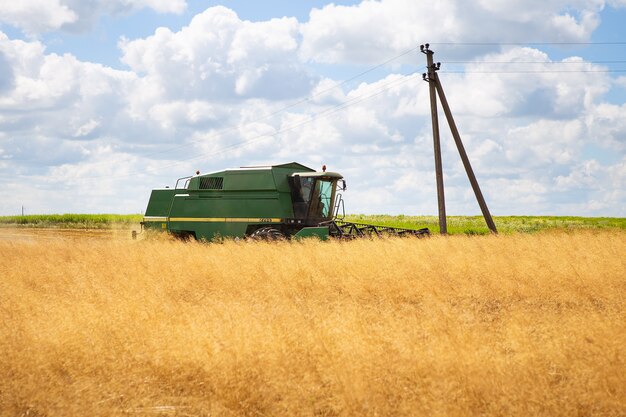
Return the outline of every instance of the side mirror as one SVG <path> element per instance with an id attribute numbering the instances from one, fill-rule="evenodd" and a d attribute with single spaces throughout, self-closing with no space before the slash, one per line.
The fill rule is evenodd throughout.
<path id="1" fill-rule="evenodd" d="M 340 191 L 345 191 L 347 188 L 346 181 L 342 179 L 341 181 L 341 185 L 342 185 L 340 189 L 342 190 Z"/>

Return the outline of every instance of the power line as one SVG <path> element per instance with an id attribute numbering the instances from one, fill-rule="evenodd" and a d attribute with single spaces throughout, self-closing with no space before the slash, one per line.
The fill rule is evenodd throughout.
<path id="1" fill-rule="evenodd" d="M 344 85 L 380 68 L 394 61 L 419 49 L 419 45 L 404 51 L 399 54 L 342 81 L 336 83 L 330 87 L 317 92 L 297 101 L 256 119 L 247 122 L 242 125 L 228 127 L 213 133 L 209 138 L 205 138 L 201 140 L 193 140 L 181 145 L 162 150 L 141 155 L 146 157 L 173 151 L 187 147 L 194 143 L 198 143 L 204 140 L 217 137 L 235 130 L 237 130 L 244 126 L 250 125 L 270 118 L 285 111 L 295 107 L 301 104 L 309 102 L 313 99 Z"/>
<path id="2" fill-rule="evenodd" d="M 503 65 L 528 64 L 535 64 L 558 65 L 572 65 L 595 64 L 617 64 L 626 63 L 626 60 L 603 60 L 601 61 L 567 61 L 563 62 L 555 61 L 489 61 L 443 61 L 442 64 L 470 64 L 474 65 L 491 64 Z"/>
<path id="3" fill-rule="evenodd" d="M 419 44 L 398 54 L 380 63 L 324 89 L 276 110 L 268 114 L 242 124 L 230 126 L 212 133 L 211 135 L 200 140 L 192 140 L 180 145 L 171 147 L 157 151 L 138 154 L 142 157 L 148 157 L 170 152 L 188 147 L 196 143 L 216 138 L 228 133 L 238 130 L 246 126 L 266 120 L 274 116 L 297 106 L 301 104 L 309 102 L 313 99 L 359 78 L 419 49 Z M 13 161 L 18 161 L 22 162 L 29 161 L 37 161 L 34 159 L 13 159 Z M 97 166 L 110 164 L 110 162 L 105 162 L 95 163 L 91 166 Z"/>
<path id="4" fill-rule="evenodd" d="M 288 105 L 280 108 L 266 115 L 244 123 L 240 125 L 234 125 L 212 133 L 208 136 L 198 140 L 193 140 L 183 144 L 165 149 L 148 153 L 138 154 L 139 157 L 147 157 L 188 147 L 194 144 L 213 139 L 246 126 L 265 120 L 313 99 L 359 78 L 419 49 L 419 45 L 406 50 L 382 62 L 355 75 Z M 430 45 L 486 46 L 527 45 L 626 45 L 626 40 L 616 42 L 511 42 L 507 43 L 487 42 L 434 42 Z M 482 74 L 480 73 L 503 74 L 530 73 L 622 73 L 626 71 L 622 69 L 613 69 L 611 70 L 546 70 L 472 71 L 443 70 L 440 72 L 451 73 Z M 443 63 L 456 64 L 551 64 L 617 64 L 626 63 L 626 61 L 617 60 L 611 61 L 565 62 L 539 62 L 533 61 L 499 62 L 449 61 Z M 226 147 L 225 150 L 230 150 L 232 146 L 244 145 L 263 137 L 274 137 L 293 128 L 287 128 L 270 135 L 264 135 Z M 322 115 L 328 111 L 340 107 L 337 111 L 349 106 L 352 99 L 333 107 L 325 110 L 316 116 Z M 204 154 L 193 158 L 184 160 L 171 166 L 177 165 L 214 154 Z M 93 164 L 90 166 L 107 165 L 112 163 L 107 161 Z M 132 176 L 136 174 L 129 174 L 122 177 Z M 106 176 L 85 178 L 102 178 Z M 368 99 L 368 97 L 352 104 Z"/>
<path id="5" fill-rule="evenodd" d="M 535 46 L 566 45 L 626 45 L 626 41 L 600 42 L 588 41 L 590 42 L 431 42 L 430 45 L 432 45 L 470 46 L 520 46 L 531 45 Z"/>
<path id="6" fill-rule="evenodd" d="M 382 88 L 377 89 L 371 95 L 366 95 L 356 96 L 336 106 L 326 109 L 321 112 L 316 114 L 308 120 L 296 123 L 280 129 L 272 134 L 261 134 L 247 140 L 236 143 L 214 152 L 206 153 L 198 155 L 192 158 L 188 158 L 179 162 L 161 167 L 166 168 L 179 165 L 204 158 L 208 156 L 213 156 L 224 153 L 231 150 L 240 148 L 264 138 L 275 137 L 281 134 L 312 123 L 321 118 L 327 117 L 338 112 L 361 102 L 377 96 L 387 91 L 396 85 L 400 85 L 417 77 L 421 74 L 415 73 L 407 75 L 403 78 L 383 84 Z"/>
<path id="7" fill-rule="evenodd" d="M 403 78 L 396 79 L 383 84 L 377 89 L 370 93 L 352 97 L 348 100 L 333 107 L 323 110 L 307 120 L 284 127 L 271 134 L 260 134 L 249 139 L 232 144 L 213 152 L 205 153 L 170 164 L 160 166 L 161 169 L 168 168 L 181 165 L 204 158 L 225 153 L 229 151 L 243 147 L 266 138 L 276 137 L 282 134 L 312 123 L 318 119 L 327 117 L 340 111 L 359 103 L 377 96 L 395 87 L 417 78 L 422 75 L 418 72 L 414 72 L 407 74 L 403 74 Z M 107 175 L 74 178 L 75 181 L 105 178 L 110 179 L 125 178 L 144 173 L 144 171 L 137 171 L 131 173 L 113 176 Z M 104 162 L 100 164 L 110 164 L 110 162 Z"/>
<path id="8" fill-rule="evenodd" d="M 238 130 L 244 127 L 260 121 L 265 120 L 273 116 L 296 106 L 300 104 L 308 102 L 312 99 L 335 89 L 367 74 L 419 49 L 419 45 L 405 51 L 349 78 L 337 83 L 332 86 L 277 110 L 267 115 L 245 123 L 241 125 L 234 125 L 216 132 L 200 140 L 194 140 L 178 146 L 154 152 L 138 155 L 141 157 L 146 157 L 173 151 L 174 150 L 185 148 L 193 144 L 216 138 L 232 131 Z M 256 140 L 266 137 L 274 137 L 279 134 L 292 129 L 300 125 L 283 130 L 280 130 L 274 134 L 270 135 L 264 134 L 247 141 L 243 141 L 233 145 L 227 146 L 224 151 L 232 150 L 233 146 L 244 145 Z M 332 108 L 327 109 L 315 116 L 316 118 L 320 115 L 332 110 L 336 107 L 340 107 L 339 110 L 364 100 L 362 100 L 346 105 L 346 103 L 350 103 L 353 99 L 351 99 Z M 171 165 L 163 166 L 165 168 L 178 165 L 212 155 L 203 154 L 193 158 L 189 158 Z M 113 177 L 106 176 L 80 177 L 85 179 L 108 178 L 121 178 L 136 175 L 136 173 Z M 112 164 L 109 161 L 92 164 L 92 166 L 107 165 Z M 215 155 L 223 152 L 218 151 Z"/>
<path id="9" fill-rule="evenodd" d="M 471 74 L 513 74 L 536 73 L 622 73 L 626 72 L 626 69 L 619 69 L 597 70 L 508 70 L 510 71 L 504 70 L 475 71 L 469 70 L 470 71 L 450 70 L 443 70 L 442 68 L 441 72 L 446 73 Z"/>

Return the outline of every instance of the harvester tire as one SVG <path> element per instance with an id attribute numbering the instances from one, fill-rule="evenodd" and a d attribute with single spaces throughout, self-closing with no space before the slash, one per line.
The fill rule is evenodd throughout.
<path id="1" fill-rule="evenodd" d="M 271 241 L 284 240 L 286 237 L 281 231 L 275 228 L 269 227 L 263 227 L 256 230 L 250 235 L 250 239 L 254 240 L 263 241 Z"/>

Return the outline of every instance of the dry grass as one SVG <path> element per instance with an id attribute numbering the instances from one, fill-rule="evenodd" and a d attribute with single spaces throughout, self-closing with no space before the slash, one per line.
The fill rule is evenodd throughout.
<path id="1" fill-rule="evenodd" d="M 39 241 L 0 241 L 0 416 L 190 416 L 452 416 L 475 415 L 626 416 L 626 233 L 617 231 L 521 235 L 391 240 L 338 243 L 303 242 L 199 244 L 174 242 L 163 239 L 138 241 L 70 239 Z"/>

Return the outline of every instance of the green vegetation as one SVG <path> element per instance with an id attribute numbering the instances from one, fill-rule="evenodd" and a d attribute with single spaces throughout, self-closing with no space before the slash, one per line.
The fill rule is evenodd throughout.
<path id="1" fill-rule="evenodd" d="M 594 217 L 548 216 L 497 216 L 493 218 L 500 233 L 527 232 L 534 232 L 549 229 L 626 229 L 626 218 Z M 385 225 L 393 227 L 410 228 L 419 228 L 428 227 L 432 233 L 439 233 L 438 216 L 366 215 L 360 215 L 350 215 L 346 216 L 346 221 Z M 448 234 L 488 234 L 489 231 L 482 216 L 447 216 Z"/>
<path id="2" fill-rule="evenodd" d="M 117 214 L 55 214 L 50 215 L 0 216 L 0 226 L 8 227 L 12 226 L 46 228 L 76 228 L 99 229 L 130 228 L 139 224 L 144 216 L 140 214 L 121 215 Z M 626 218 L 594 217 L 538 216 L 496 216 L 494 220 L 500 233 L 533 232 L 549 229 L 573 230 L 584 229 L 626 229 Z M 427 227 L 434 233 L 439 233 L 438 216 L 372 215 L 360 215 L 347 215 L 347 221 L 384 225 L 405 228 L 420 228 Z M 448 216 L 447 221 L 449 234 L 489 234 L 482 216 Z"/>
<path id="3" fill-rule="evenodd" d="M 0 216 L 0 226 L 16 226 L 46 228 L 56 227 L 61 228 L 77 228 L 100 229 L 123 228 L 138 224 L 143 219 L 141 214 L 122 215 L 116 214 L 53 214 L 49 215 L 4 216 Z"/>

